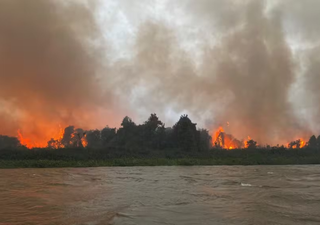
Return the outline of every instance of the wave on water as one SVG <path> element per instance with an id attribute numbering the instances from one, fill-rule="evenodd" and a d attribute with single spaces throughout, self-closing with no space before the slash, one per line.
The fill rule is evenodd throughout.
<path id="1" fill-rule="evenodd" d="M 252 185 L 251 184 L 241 183 L 241 186 L 244 187 L 252 187 Z"/>

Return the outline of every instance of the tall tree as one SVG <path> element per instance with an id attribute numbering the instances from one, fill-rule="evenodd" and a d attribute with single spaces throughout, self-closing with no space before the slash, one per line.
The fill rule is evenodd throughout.
<path id="1" fill-rule="evenodd" d="M 116 138 L 116 128 L 109 128 L 108 126 L 104 128 L 103 128 L 101 132 L 101 136 L 102 146 L 104 146 L 104 147 L 108 145 L 109 145 L 110 142 Z"/>
<path id="2" fill-rule="evenodd" d="M 136 125 L 132 120 L 130 117 L 126 116 L 123 120 L 121 124 L 121 125 L 123 128 L 124 129 L 131 129 L 135 127 L 136 127 Z"/>
<path id="3" fill-rule="evenodd" d="M 178 147 L 183 150 L 186 151 L 198 150 L 198 135 L 196 127 L 196 124 L 191 121 L 188 117 L 188 115 L 182 115 L 177 123 L 174 125 L 173 130 L 174 140 L 176 143 L 177 147 Z"/>
<path id="4" fill-rule="evenodd" d="M 123 120 L 121 124 L 122 127 L 118 129 L 117 136 L 113 143 L 117 145 L 124 146 L 125 146 L 129 148 L 136 146 L 138 134 L 139 134 L 138 130 L 138 126 L 134 123 L 130 117 L 126 116 Z"/>
<path id="5" fill-rule="evenodd" d="M 253 149 L 257 148 L 257 142 L 253 140 L 248 140 L 246 143 L 247 148 L 249 149 Z"/>
<path id="6" fill-rule="evenodd" d="M 90 148 L 101 148 L 102 146 L 101 131 L 99 130 L 90 130 L 92 131 L 87 131 L 86 134 L 87 147 Z"/>
<path id="7" fill-rule="evenodd" d="M 144 146 L 151 148 L 156 148 L 156 149 L 160 148 L 161 142 L 162 142 L 161 138 L 163 137 L 164 131 L 164 125 L 159 119 L 156 114 L 151 114 L 147 121 L 145 121 L 141 128 L 142 136 L 142 140 L 141 141 Z"/>
<path id="8" fill-rule="evenodd" d="M 61 143 L 64 147 L 68 148 L 69 147 L 75 147 L 75 139 L 74 134 L 75 130 L 74 126 L 69 126 L 65 128 L 62 140 L 61 139 Z"/>
<path id="9" fill-rule="evenodd" d="M 157 128 L 163 126 L 163 124 L 159 119 L 156 114 L 151 114 L 147 121 L 146 120 L 144 124 L 150 131 L 151 132 L 155 132 Z"/>
<path id="10" fill-rule="evenodd" d="M 12 137 L 0 135 L 0 149 L 15 148 L 21 146 L 20 142 L 19 141 L 16 137 Z"/>
<path id="11" fill-rule="evenodd" d="M 208 131 L 209 130 L 201 129 L 197 132 L 199 132 L 199 147 L 201 151 L 205 151 L 209 150 L 212 146 L 212 138 Z"/>
<path id="12" fill-rule="evenodd" d="M 317 138 L 317 146 L 320 150 L 320 134 Z"/>
<path id="13" fill-rule="evenodd" d="M 308 146 L 312 148 L 316 148 L 317 146 L 317 139 L 314 134 L 313 136 L 311 136 L 310 140 L 309 138 Z"/>

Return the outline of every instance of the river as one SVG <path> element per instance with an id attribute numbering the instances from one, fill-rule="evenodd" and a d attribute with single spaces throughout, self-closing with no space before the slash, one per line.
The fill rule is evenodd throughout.
<path id="1" fill-rule="evenodd" d="M 135 224 L 143 225 L 164 224 L 252 224 L 320 224 L 320 166 L 225 166 L 207 167 L 156 167 L 90 168 L 32 169 L 9 169 L 0 170 L 0 225 L 33 224 L 37 225 L 56 224 L 64 224 L 68 225 L 77 224 L 89 225 L 118 224 L 124 225 Z"/>

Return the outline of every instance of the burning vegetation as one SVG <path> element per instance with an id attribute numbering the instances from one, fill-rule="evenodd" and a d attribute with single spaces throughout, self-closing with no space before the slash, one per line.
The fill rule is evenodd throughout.
<path id="1" fill-rule="evenodd" d="M 26 147 L 30 149 L 35 148 L 50 148 L 55 149 L 73 147 L 87 147 L 86 132 L 82 130 L 84 129 L 75 129 L 74 126 L 70 126 L 64 129 L 60 128 L 58 134 L 54 137 L 52 137 L 49 141 L 35 142 L 28 138 L 25 138 L 22 134 L 20 130 L 18 132 L 18 137 L 17 137 L 20 142 L 21 145 Z"/>
<path id="2" fill-rule="evenodd" d="M 254 148 L 258 148 L 259 146 L 260 145 L 249 136 L 245 139 L 241 141 L 237 139 L 232 135 L 231 134 L 227 134 L 222 127 L 219 127 L 219 128 L 212 137 L 213 142 L 212 143 L 214 147 L 219 148 L 231 150 L 233 149 Z M 314 139 L 315 139 L 315 136 L 312 136 L 308 142 L 301 138 L 295 141 L 293 141 L 285 145 L 281 144 L 278 144 L 274 147 L 280 147 L 280 146 L 284 147 L 291 149 L 298 149 L 306 147 L 310 145 L 309 143 L 311 142 L 311 146 L 316 146 Z M 267 145 L 260 147 L 269 147 L 271 146 L 267 144 Z M 318 138 L 319 142 L 320 140 L 320 135 Z M 228 125 L 229 127 L 229 122 Z"/>
<path id="3" fill-rule="evenodd" d="M 192 122 L 190 118 L 186 115 L 181 116 L 178 122 L 172 127 L 166 127 L 156 114 L 152 114 L 143 124 L 137 124 L 128 117 L 124 118 L 119 129 L 106 127 L 101 130 L 84 130 L 70 125 L 63 130 L 57 128 L 57 136 L 50 139 L 45 146 L 41 146 L 26 137 L 22 137 L 22 130 L 17 137 L 0 136 L 0 168 L 27 167 L 41 167 L 118 166 L 132 166 L 137 165 L 141 166 L 160 165 L 267 165 L 310 164 L 320 163 L 320 137 L 312 136 L 308 142 L 301 139 L 292 142 L 288 145 L 267 146 L 259 144 L 249 137 L 240 140 L 229 134 L 223 128 L 219 128 L 210 135 L 208 131 L 203 129 L 197 129 L 197 124 Z"/>
<path id="4" fill-rule="evenodd" d="M 230 149 L 237 149 L 243 147 L 241 142 L 236 139 L 231 135 L 225 133 L 222 127 L 221 126 L 218 130 L 218 131 L 215 132 L 214 145 L 215 146 L 219 148 Z"/>
<path id="5" fill-rule="evenodd" d="M 220 127 L 210 135 L 209 131 L 202 129 L 197 129 L 196 124 L 191 121 L 187 115 L 183 115 L 177 123 L 172 127 L 165 127 L 164 123 L 160 120 L 156 114 L 151 114 L 148 120 L 141 125 L 137 125 L 128 117 L 124 118 L 119 129 L 106 127 L 101 130 L 84 130 L 70 125 L 63 130 L 60 126 L 55 136 L 46 141 L 38 142 L 34 142 L 31 138 L 24 136 L 22 131 L 18 130 L 17 137 L 11 137 L 1 136 L 0 143 L 0 148 L 16 148 L 20 146 L 28 149 L 41 148 L 57 149 L 66 148 L 83 148 L 96 149 L 114 146 L 112 147 L 138 148 L 163 149 L 169 149 L 176 148 L 185 151 L 190 152 L 194 151 L 199 152 L 204 152 L 210 149 L 223 149 L 227 150 L 246 149 L 271 148 L 277 148 L 300 149 L 307 147 L 320 147 L 320 137 L 312 136 L 308 142 L 303 139 L 299 139 L 288 144 L 279 144 L 275 146 L 263 145 L 258 143 L 250 137 L 240 140 L 228 133 L 221 127 Z"/>

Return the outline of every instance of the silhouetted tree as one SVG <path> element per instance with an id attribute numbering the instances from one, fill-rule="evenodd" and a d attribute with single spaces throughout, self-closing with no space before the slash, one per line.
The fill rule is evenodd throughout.
<path id="1" fill-rule="evenodd" d="M 288 144 L 288 148 L 297 148 L 297 141 L 293 141 Z"/>
<path id="2" fill-rule="evenodd" d="M 12 137 L 0 135 L 0 149 L 5 149 L 16 148 L 21 146 L 20 142 L 16 137 Z"/>
<path id="3" fill-rule="evenodd" d="M 177 146 L 178 147 L 183 150 L 188 151 L 194 150 L 198 150 L 198 145 L 197 141 L 198 139 L 198 135 L 196 127 L 196 124 L 191 121 L 188 117 L 188 115 L 182 115 L 177 123 L 174 125 L 173 130 L 174 140 Z"/>
<path id="4" fill-rule="evenodd" d="M 123 120 L 121 124 L 122 127 L 124 127 L 122 128 L 126 130 L 135 128 L 136 126 L 136 125 L 132 120 L 130 117 L 126 116 Z"/>
<path id="5" fill-rule="evenodd" d="M 202 129 L 201 129 L 197 132 L 199 132 L 199 139 L 200 137 L 199 143 L 199 147 L 201 151 L 205 151 L 209 150 L 212 146 L 212 138 L 209 133 L 208 130 Z"/>
<path id="6" fill-rule="evenodd" d="M 102 143 L 101 134 L 100 130 L 90 130 L 92 131 L 87 131 L 86 134 L 87 147 L 90 148 L 100 148 L 102 147 Z"/>
<path id="7" fill-rule="evenodd" d="M 103 129 L 102 128 L 101 135 L 102 146 L 107 146 L 114 138 L 115 140 L 116 134 L 116 128 L 109 128 L 108 126 Z"/>
<path id="8" fill-rule="evenodd" d="M 253 140 L 249 140 L 245 143 L 247 143 L 247 148 L 249 149 L 253 149 L 257 148 L 257 142 Z"/>
<path id="9" fill-rule="evenodd" d="M 151 132 L 155 132 L 157 128 L 163 126 L 163 124 L 159 119 L 156 114 L 151 114 L 147 121 L 146 120 L 144 124 Z"/>
<path id="10" fill-rule="evenodd" d="M 311 136 L 310 140 L 309 138 L 308 146 L 312 148 L 316 148 L 317 146 L 317 139 L 314 134 L 313 136 Z"/>
<path id="11" fill-rule="evenodd" d="M 141 132 L 140 141 L 141 141 L 141 145 L 151 148 L 159 149 L 162 141 L 161 139 L 163 136 L 164 129 L 164 125 L 159 119 L 156 114 L 151 114 L 147 121 L 145 121 L 143 125 L 139 127 Z"/>
<path id="12" fill-rule="evenodd" d="M 86 146 L 83 145 L 83 141 L 86 142 L 86 133 L 83 129 L 79 128 L 78 129 L 77 128 L 73 134 L 73 143 L 74 147 L 78 147 L 82 148 Z"/>
<path id="13" fill-rule="evenodd" d="M 299 149 L 302 147 L 301 144 L 301 140 L 299 139 L 295 141 L 294 141 L 290 143 L 289 143 L 288 147 L 290 148 L 294 148 Z"/>
<path id="14" fill-rule="evenodd" d="M 56 140 L 52 138 L 48 141 L 48 146 L 46 147 L 53 149 L 63 148 L 64 147 L 61 142 L 60 140 Z"/>
<path id="15" fill-rule="evenodd" d="M 68 126 L 70 127 L 66 127 L 64 131 L 63 137 L 61 141 L 61 143 L 64 147 L 68 148 L 69 147 L 75 147 L 75 141 L 74 134 L 75 130 L 74 126 Z"/>
<path id="16" fill-rule="evenodd" d="M 320 148 L 320 134 L 317 138 L 317 147 Z"/>
<path id="17" fill-rule="evenodd" d="M 118 130 L 116 137 L 116 139 L 111 143 L 114 145 L 125 146 L 129 148 L 131 148 L 137 146 L 137 145 L 139 134 L 137 127 L 137 126 L 132 120 L 132 119 L 127 116 L 123 119 L 123 120 L 121 124 L 122 127 Z"/>

